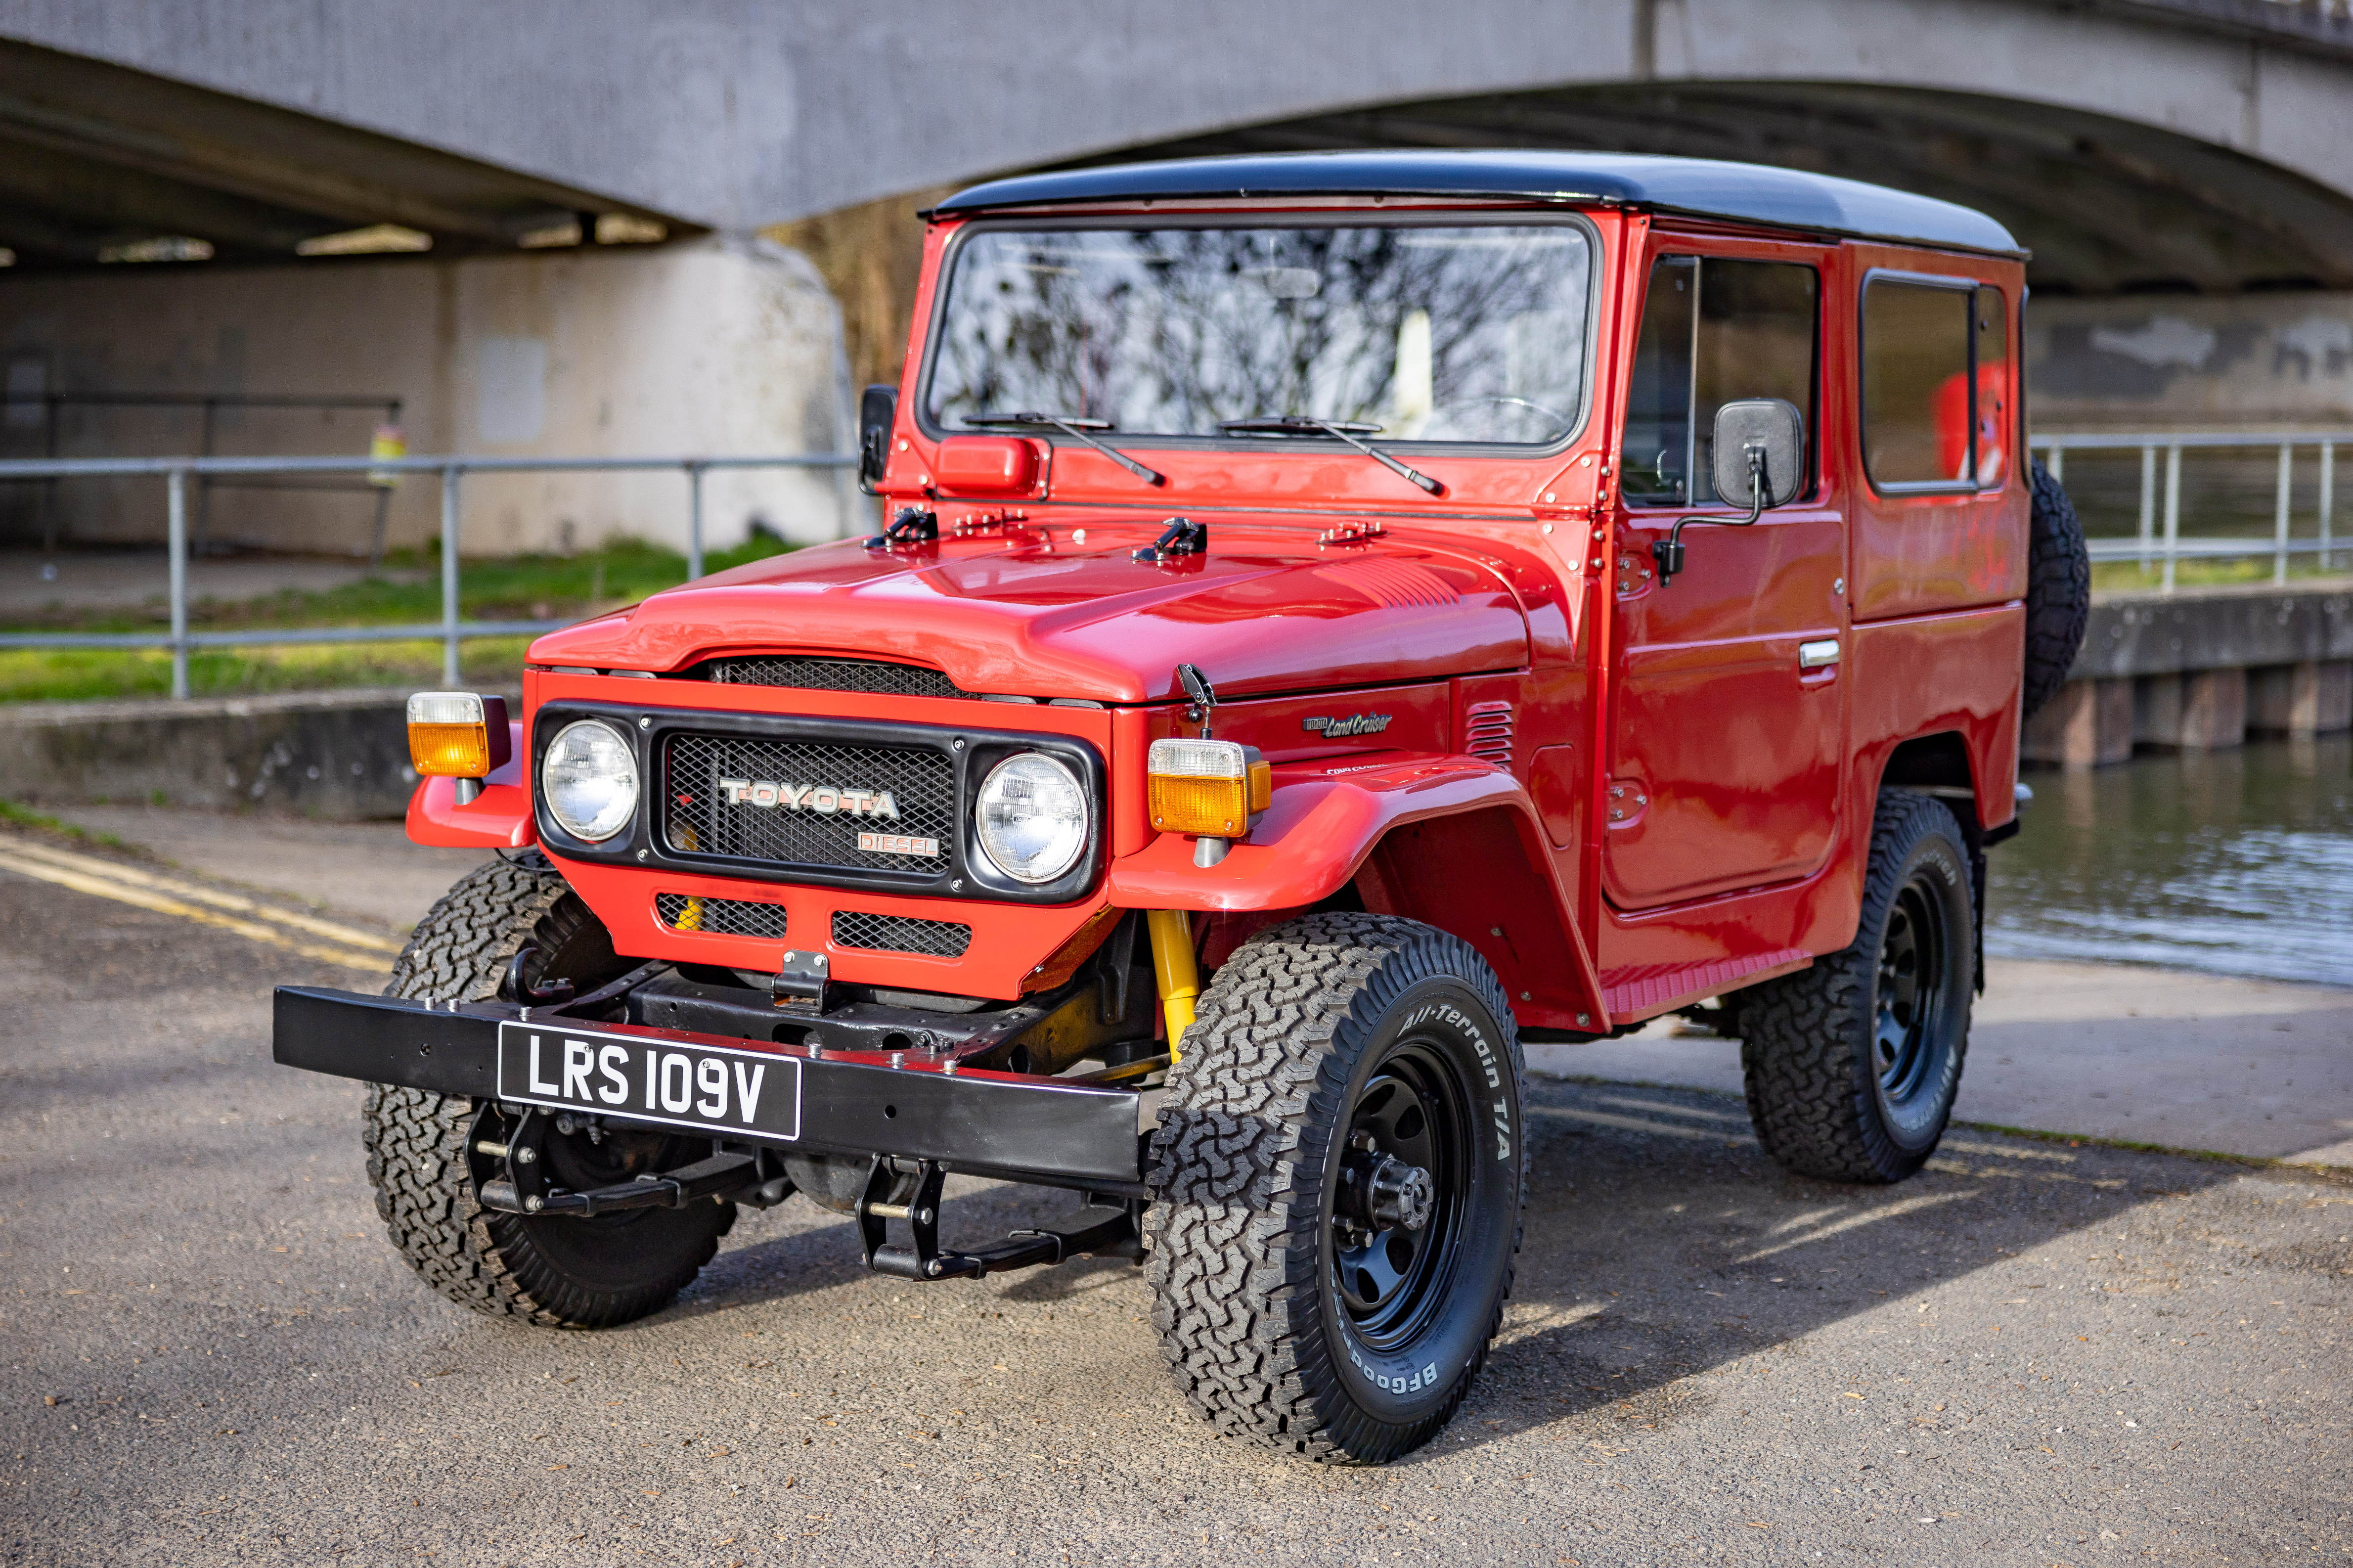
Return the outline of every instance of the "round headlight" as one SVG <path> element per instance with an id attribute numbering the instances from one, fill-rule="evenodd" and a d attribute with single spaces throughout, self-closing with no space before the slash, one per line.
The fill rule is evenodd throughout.
<path id="1" fill-rule="evenodd" d="M 622 830 L 636 810 L 639 791 L 637 765 L 629 745 L 611 726 L 600 722 L 586 720 L 570 724 L 556 735 L 543 758 L 540 769 L 541 789 L 551 815 L 567 832 L 583 841 L 598 843 Z"/>
<path id="2" fill-rule="evenodd" d="M 1088 844 L 1088 803 L 1081 783 L 1069 768 L 1046 755 L 1029 752 L 1010 757 L 989 770 L 978 794 L 975 827 L 981 846 L 991 861 L 1008 874 L 1029 885 L 1050 883 L 1063 874 L 1076 863 Z"/>

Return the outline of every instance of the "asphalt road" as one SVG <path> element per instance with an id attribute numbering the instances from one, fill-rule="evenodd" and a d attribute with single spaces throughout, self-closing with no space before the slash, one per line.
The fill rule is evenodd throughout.
<path id="1" fill-rule="evenodd" d="M 469 1315 L 426 1292 L 381 1235 L 359 1155 L 357 1086 L 277 1069 L 266 1061 L 269 984 L 375 984 L 366 973 L 174 915 L 0 873 L 0 1561 L 27 1563 L 1191 1562 L 2058 1563 L 2316 1561 L 2353 1552 L 2346 1342 L 2353 1276 L 2353 1187 L 2321 1174 L 1959 1133 L 1926 1174 L 1894 1190 L 1854 1190 L 1786 1177 L 1757 1153 L 1736 1100 L 1699 1093 L 1539 1081 L 1525 1249 L 1506 1327 L 1483 1381 L 1440 1443 L 1382 1470 L 1323 1469 L 1226 1442 L 1189 1414 L 1161 1368 L 1139 1270 L 1105 1262 L 924 1288 L 863 1274 L 846 1223 L 802 1203 L 744 1215 L 703 1280 L 655 1319 L 593 1336 L 522 1329 Z M 951 1234 L 986 1235 L 1061 1202 L 966 1183 L 947 1212 Z"/>

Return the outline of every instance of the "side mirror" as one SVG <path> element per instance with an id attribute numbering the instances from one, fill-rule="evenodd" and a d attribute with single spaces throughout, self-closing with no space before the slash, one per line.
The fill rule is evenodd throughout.
<path id="1" fill-rule="evenodd" d="M 897 388 L 888 385 L 869 385 L 863 391 L 860 400 L 858 452 L 858 475 L 860 487 L 866 493 L 875 494 L 888 465 L 892 433 L 895 424 Z"/>
<path id="2" fill-rule="evenodd" d="M 1804 415 L 1793 404 L 1779 398 L 1756 398 L 1725 403 L 1715 415 L 1712 475 L 1719 503 L 1734 505 L 1747 503 L 1758 512 L 1786 503 L 1796 497 L 1805 482 Z"/>
<path id="3" fill-rule="evenodd" d="M 1667 539 L 1656 541 L 1651 546 L 1662 589 L 1685 567 L 1685 548 L 1680 537 L 1684 527 L 1694 524 L 1740 526 L 1756 523 L 1764 511 L 1792 501 L 1806 483 L 1803 415 L 1792 403 L 1774 397 L 1729 401 L 1718 408 L 1714 420 L 1712 477 L 1719 503 L 1749 505 L 1746 516 L 1685 516 L 1678 519 Z"/>

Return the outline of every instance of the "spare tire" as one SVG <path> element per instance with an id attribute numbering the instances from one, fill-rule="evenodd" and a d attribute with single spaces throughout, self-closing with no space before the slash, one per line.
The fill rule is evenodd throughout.
<path id="1" fill-rule="evenodd" d="M 2031 508 L 2023 676 L 2023 713 L 2030 717 L 2060 691 L 2076 658 L 2085 632 L 2090 605 L 2090 564 L 2080 521 L 2063 488 L 2038 460 L 2030 465 Z"/>

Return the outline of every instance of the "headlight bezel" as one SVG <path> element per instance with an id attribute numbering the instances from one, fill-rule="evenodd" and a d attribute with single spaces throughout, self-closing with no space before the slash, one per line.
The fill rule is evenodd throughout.
<path id="1" fill-rule="evenodd" d="M 969 799 L 970 831 L 975 848 L 993 870 L 1026 886 L 1049 885 L 1060 880 L 1085 858 L 1092 842 L 1093 825 L 1083 782 L 1065 762 L 1047 752 L 1032 748 L 1012 752 L 995 762 L 986 772 L 978 774 Z M 990 846 L 986 818 L 989 807 L 991 788 L 1008 770 L 1032 763 L 1060 777 L 1049 780 L 1056 788 L 1066 785 L 1078 800 L 1081 814 L 1076 842 L 1063 858 L 1042 875 L 1029 875 L 1007 863 L 1008 857 Z"/>
<path id="2" fill-rule="evenodd" d="M 606 718 L 584 717 L 565 724 L 539 747 L 534 770 L 537 800 L 543 805 L 547 815 L 569 838 L 583 843 L 601 846 L 628 832 L 638 821 L 646 798 L 644 764 L 628 733 Z M 575 732 L 602 732 L 617 748 L 628 769 L 628 805 L 616 822 L 604 832 L 592 834 L 565 817 L 555 805 L 547 770 L 555 758 L 557 749 Z M 588 824 L 593 827 L 599 819 L 591 818 Z"/>
<path id="3" fill-rule="evenodd" d="M 1062 906 L 1084 899 L 1100 882 L 1108 860 L 1110 781 L 1104 756 L 1092 741 L 1077 735 L 703 709 L 650 709 L 638 705 L 566 695 L 545 700 L 533 710 L 529 729 L 533 814 L 542 846 L 566 861 L 772 884 L 965 902 Z M 941 873 L 764 862 L 681 849 L 670 844 L 663 828 L 665 742 L 681 733 L 743 736 L 747 739 L 929 748 L 949 760 L 954 769 L 956 809 L 952 832 L 942 834 L 949 868 Z M 981 783 L 997 763 L 1020 751 L 1038 751 L 1066 766 L 1080 783 L 1088 813 L 1086 842 L 1074 864 L 1052 883 L 1029 885 L 999 871 L 978 842 L 974 813 Z M 600 843 L 578 840 L 554 821 L 540 782 L 542 762 L 555 734 L 581 719 L 601 719 L 633 748 L 639 778 L 639 808 L 626 829 Z"/>

